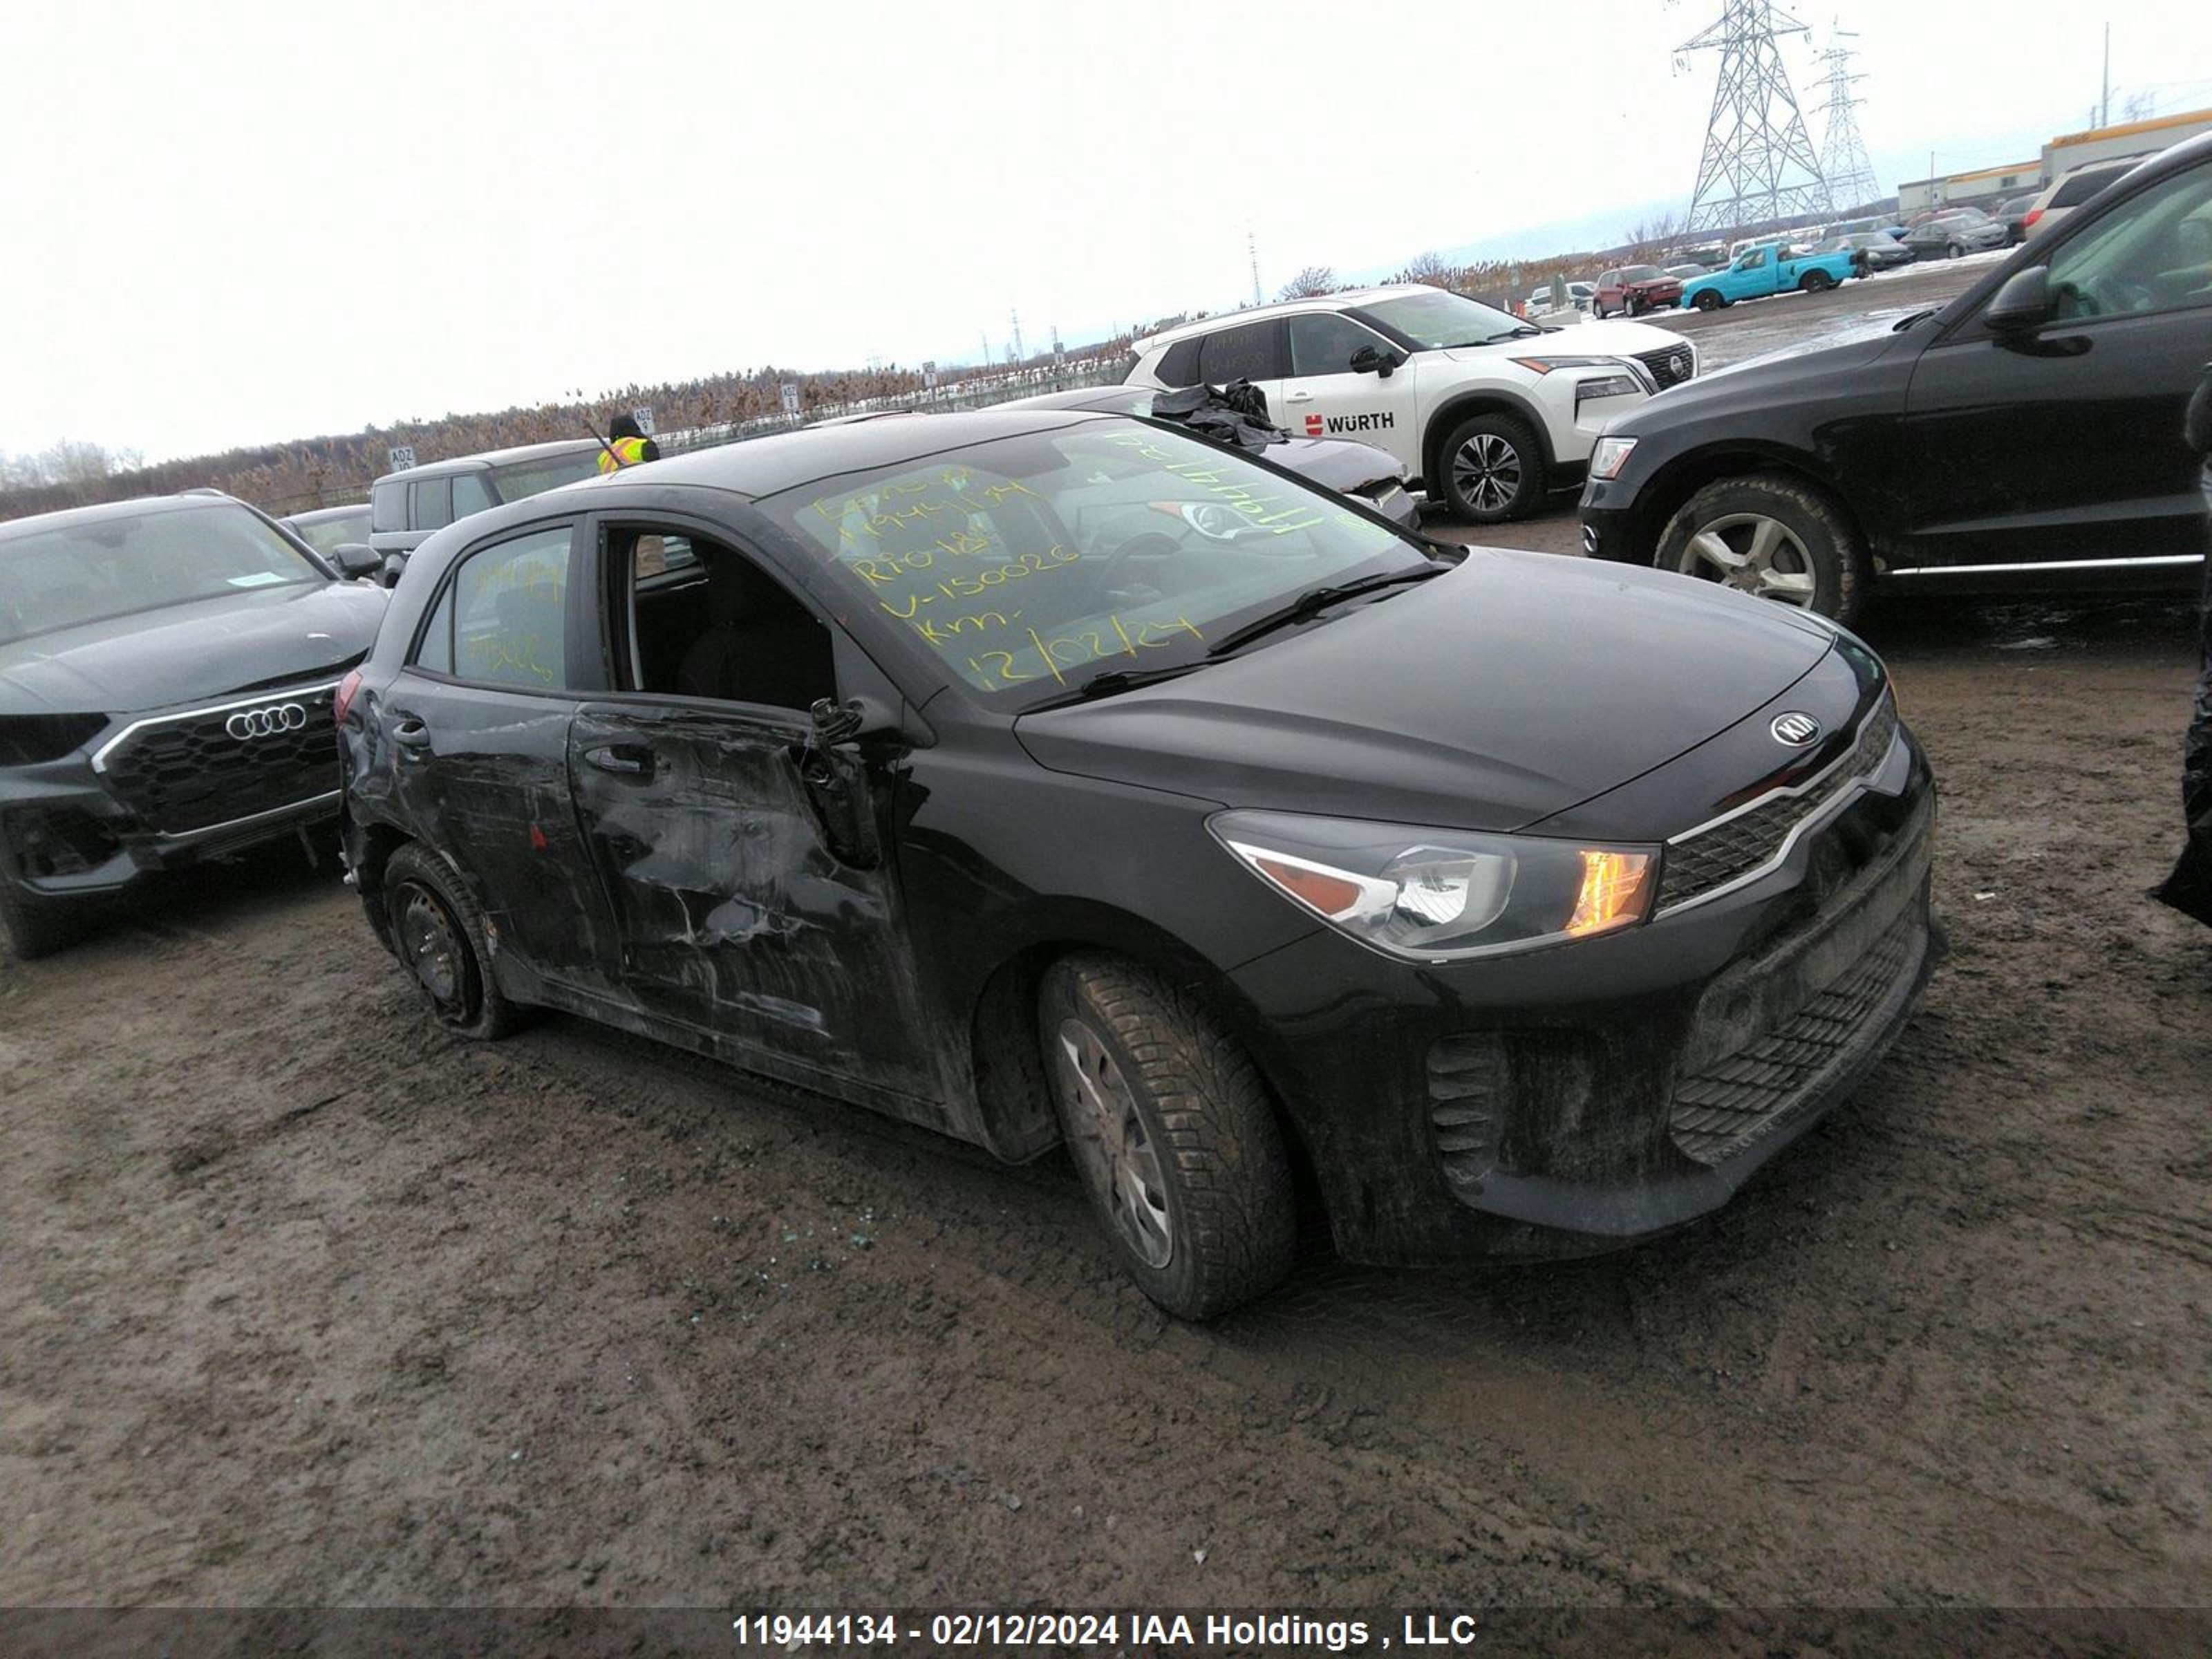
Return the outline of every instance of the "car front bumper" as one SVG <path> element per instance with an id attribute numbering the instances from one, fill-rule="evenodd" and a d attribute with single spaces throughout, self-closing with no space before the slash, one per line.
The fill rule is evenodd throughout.
<path id="1" fill-rule="evenodd" d="M 1237 987 L 1278 1040 L 1267 1066 L 1322 1187 L 1340 1251 L 1354 1261 L 1437 1263 L 1478 1255 L 1559 1256 L 1587 1254 L 1668 1231 L 1721 1206 L 1753 1172 L 1858 1087 L 1901 1030 L 1942 949 L 1929 901 L 1935 790 L 1916 744 L 1900 728 L 1880 770 L 1809 821 L 1778 864 L 1749 883 L 1613 937 L 1492 962 L 1416 968 L 1382 957 L 1333 933 L 1307 937 L 1239 969 Z"/>
<path id="2" fill-rule="evenodd" d="M 179 723 L 168 716 L 142 721 L 57 759 L 0 769 L 0 879 L 9 880 L 28 903 L 57 907 L 112 896 L 162 870 L 228 854 L 336 819 L 340 802 L 334 740 L 328 738 L 327 689 L 301 694 L 322 724 L 301 732 L 286 764 L 212 783 L 187 752 L 161 755 L 158 777 L 116 763 L 102 770 L 100 758 L 119 761 L 118 749 L 143 727 L 167 728 Z M 319 744 L 331 748 L 327 769 L 312 766 Z"/>

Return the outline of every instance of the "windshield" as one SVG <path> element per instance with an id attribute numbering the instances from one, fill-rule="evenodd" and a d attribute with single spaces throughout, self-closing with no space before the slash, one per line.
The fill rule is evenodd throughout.
<path id="1" fill-rule="evenodd" d="M 0 542 L 0 644 L 103 619 L 241 592 L 325 581 L 329 579 L 279 533 L 236 504 L 210 502 L 209 506 L 103 517 Z"/>
<path id="2" fill-rule="evenodd" d="M 839 588 L 861 605 L 854 623 L 895 630 L 973 693 L 994 706 L 1018 708 L 1063 695 L 1103 672 L 1194 663 L 1229 632 L 1322 585 L 1428 564 L 1419 547 L 1345 502 L 1197 440 L 1102 417 L 1059 429 L 989 442 L 840 481 L 831 492 L 812 484 L 762 502 L 820 549 Z"/>
<path id="3" fill-rule="evenodd" d="M 571 455 L 496 467 L 489 473 L 501 503 L 522 500 L 558 487 L 599 475 L 599 452 L 585 451 Z"/>
<path id="4" fill-rule="evenodd" d="M 1442 289 L 1425 289 L 1419 293 L 1363 301 L 1358 309 L 1427 349 L 1477 345 L 1539 331 L 1509 313 Z M 1587 288 L 1585 284 L 1570 284 L 1570 288 Z"/>
<path id="5" fill-rule="evenodd" d="M 287 520 L 292 529 L 318 551 L 328 556 L 339 546 L 349 544 L 368 544 L 371 529 L 369 508 L 365 505 L 343 515 L 308 520 Z"/>
<path id="6" fill-rule="evenodd" d="M 1667 274 L 1656 265 L 1642 264 L 1626 268 L 1620 273 L 1623 283 L 1630 283 L 1664 279 Z"/>

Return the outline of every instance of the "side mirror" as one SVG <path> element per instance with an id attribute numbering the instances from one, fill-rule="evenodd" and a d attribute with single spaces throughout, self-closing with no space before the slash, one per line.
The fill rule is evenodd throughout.
<path id="1" fill-rule="evenodd" d="M 384 559 L 374 548 L 365 544 L 351 543 L 339 544 L 333 549 L 330 556 L 343 575 L 352 580 L 371 576 L 381 570 Z"/>
<path id="2" fill-rule="evenodd" d="M 815 700 L 809 711 L 817 744 L 826 750 L 872 736 L 900 729 L 897 715 L 867 696 L 854 696 L 841 703 L 826 697 Z"/>
<path id="3" fill-rule="evenodd" d="M 407 563 L 408 556 L 404 551 L 392 551 L 381 556 L 380 567 L 376 578 L 380 585 L 388 589 L 396 588 Z"/>
<path id="4" fill-rule="evenodd" d="M 1395 352 L 1386 348 L 1363 346 L 1352 354 L 1349 361 L 1349 368 L 1355 373 L 1374 373 L 1382 378 L 1389 378 L 1401 361 Z"/>
<path id="5" fill-rule="evenodd" d="M 1982 319 L 1990 329 L 2000 334 L 2024 333 L 2051 319 L 2053 307 L 2045 266 L 2035 265 L 2021 270 L 2006 280 L 1984 307 Z"/>

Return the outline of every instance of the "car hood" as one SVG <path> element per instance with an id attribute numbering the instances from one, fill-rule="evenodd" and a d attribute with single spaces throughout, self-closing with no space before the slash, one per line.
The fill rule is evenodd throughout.
<path id="1" fill-rule="evenodd" d="M 1483 362 L 1502 350 L 1512 355 L 1543 356 L 1575 355 L 1626 356 L 1678 346 L 1685 337 L 1674 331 L 1637 321 L 1593 321 L 1545 330 L 1540 337 L 1516 339 L 1486 347 L 1448 349 L 1442 355 L 1455 362 Z"/>
<path id="2" fill-rule="evenodd" d="M 1752 386 L 1764 385 L 1771 390 L 1799 382 L 1820 397 L 1832 398 L 1851 372 L 1886 355 L 1907 337 L 1896 332 L 1895 324 L 1927 307 L 1901 305 L 1872 313 L 1850 326 L 1840 341 L 1832 334 L 1818 340 L 1788 346 L 1707 371 L 1614 420 L 1607 432 L 1627 435 L 1655 430 L 1661 425 L 1702 419 L 1707 401 L 1731 406 Z"/>
<path id="3" fill-rule="evenodd" d="M 0 646 L 0 713 L 136 713 L 337 672 L 358 660 L 370 647 L 388 599 L 384 590 L 367 584 L 341 581 L 221 596 L 41 634 Z"/>
<path id="4" fill-rule="evenodd" d="M 1030 756 L 1047 769 L 1206 799 L 1230 805 L 1492 830 L 1516 830 L 1620 786 L 1725 730 L 1804 677 L 1833 645 L 1827 625 L 1774 604 L 1724 593 L 1677 575 L 1555 556 L 1482 549 L 1450 573 L 1184 677 L 1103 700 L 1021 716 L 1015 732 Z"/>
<path id="5" fill-rule="evenodd" d="M 1263 457 L 1318 485 L 1340 492 L 1350 491 L 1383 479 L 1404 480 L 1407 470 L 1395 457 L 1372 445 L 1341 440 L 1292 438 L 1285 443 L 1268 447 Z"/>

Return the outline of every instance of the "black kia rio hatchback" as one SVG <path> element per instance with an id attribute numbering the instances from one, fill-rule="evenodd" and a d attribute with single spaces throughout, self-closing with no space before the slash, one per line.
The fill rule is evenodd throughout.
<path id="1" fill-rule="evenodd" d="M 1865 1076 L 1904 1024 L 1936 954 L 1928 898 L 1933 787 L 1874 655 L 1821 619 L 1650 572 L 1542 555 L 1437 549 L 1268 464 L 1131 417 L 1038 410 L 853 423 L 689 455 L 491 510 L 436 534 L 411 561 L 369 659 L 337 696 L 349 864 L 370 921 L 450 1029 L 493 1038 L 533 1006 L 578 1012 L 1027 1159 L 1064 1141 L 1127 1271 L 1164 1308 L 1204 1317 L 1261 1291 L 1288 1269 L 1303 1164 L 1346 1256 L 1389 1263 L 1577 1253 L 1652 1234 L 1710 1210 Z"/>

